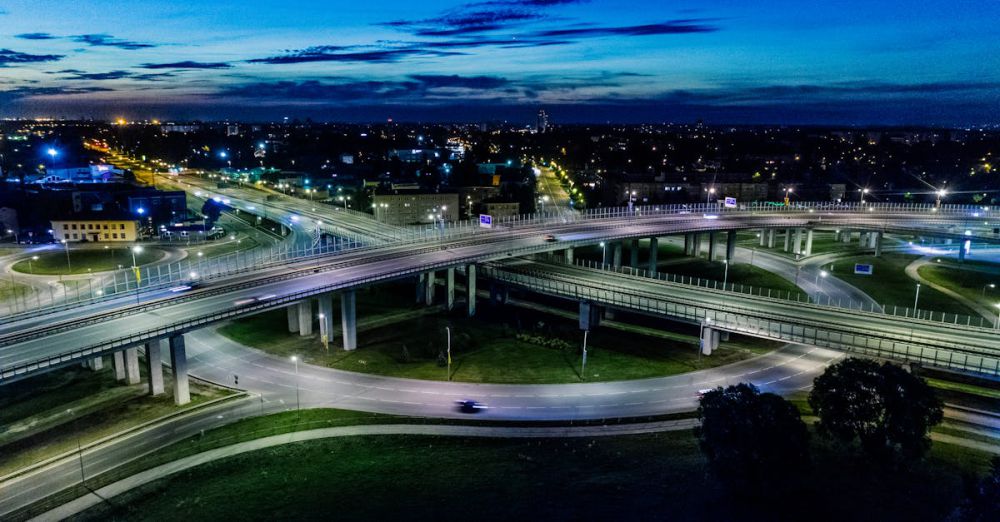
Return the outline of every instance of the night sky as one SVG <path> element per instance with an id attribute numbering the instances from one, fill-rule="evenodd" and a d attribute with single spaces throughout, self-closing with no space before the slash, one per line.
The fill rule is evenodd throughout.
<path id="1" fill-rule="evenodd" d="M 285 116 L 337 121 L 425 120 L 429 121 L 529 120 L 538 108 L 546 108 L 555 122 L 647 122 L 703 120 L 714 123 L 787 123 L 973 125 L 998 123 L 1000 112 L 1000 40 L 995 36 L 1000 2 L 990 0 L 870 1 L 702 0 L 698 1 L 544 0 L 499 0 L 469 3 L 395 0 L 345 1 L 156 0 L 104 1 L 58 0 L 0 0 L 0 117 L 25 116 L 186 119 L 195 118 L 277 119 Z"/>

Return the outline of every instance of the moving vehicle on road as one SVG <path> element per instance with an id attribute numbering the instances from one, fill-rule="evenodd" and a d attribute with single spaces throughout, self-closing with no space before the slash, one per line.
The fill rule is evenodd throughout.
<path id="1" fill-rule="evenodd" d="M 489 408 L 475 400 L 468 399 L 456 401 L 457 408 L 461 413 L 476 414 Z"/>

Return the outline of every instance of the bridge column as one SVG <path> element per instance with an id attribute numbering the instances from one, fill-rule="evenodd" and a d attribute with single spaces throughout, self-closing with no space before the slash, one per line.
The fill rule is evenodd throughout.
<path id="1" fill-rule="evenodd" d="M 174 387 L 174 401 L 177 406 L 188 404 L 190 401 L 190 395 L 185 347 L 185 343 L 183 333 L 169 338 L 169 347 Z"/>
<path id="2" fill-rule="evenodd" d="M 564 252 L 564 257 L 565 263 L 570 265 L 574 264 L 574 247 L 568 247 Z"/>
<path id="3" fill-rule="evenodd" d="M 726 259 L 728 263 L 733 264 L 735 261 L 735 253 L 737 236 L 737 232 L 735 230 L 731 230 L 727 232 L 726 249 Z"/>
<path id="4" fill-rule="evenodd" d="M 312 299 L 307 299 L 298 303 L 297 302 L 298 312 L 297 310 L 298 330 L 300 336 L 311 336 L 313 332 Z"/>
<path id="5" fill-rule="evenodd" d="M 418 304 L 423 304 L 426 294 L 426 274 L 421 273 L 417 277 L 415 288 L 415 302 Z"/>
<path id="6" fill-rule="evenodd" d="M 771 249 L 775 248 L 776 230 L 772 228 L 767 230 L 768 239 L 767 240 L 767 247 Z"/>
<path id="7" fill-rule="evenodd" d="M 633 270 L 638 268 L 639 252 L 639 239 L 632 239 L 630 245 L 630 266 Z"/>
<path id="8" fill-rule="evenodd" d="M 613 268 L 617 269 L 621 267 L 622 255 L 622 241 L 617 241 L 613 243 L 613 255 L 612 264 Z"/>
<path id="9" fill-rule="evenodd" d="M 707 326 L 703 326 L 702 329 L 700 342 L 702 354 L 705 355 L 711 355 L 713 351 L 718 348 L 720 336 L 720 332 L 717 330 Z"/>
<path id="10" fill-rule="evenodd" d="M 590 330 L 597 327 L 600 321 L 600 311 L 598 307 L 591 302 L 581 301 L 579 304 L 579 328 L 582 330 Z"/>
<path id="11" fill-rule="evenodd" d="M 467 310 L 468 317 L 473 317 L 476 312 L 476 265 L 470 263 L 466 268 Z"/>
<path id="12" fill-rule="evenodd" d="M 448 311 L 453 311 L 455 299 L 455 267 L 447 268 L 446 275 L 446 307 Z"/>
<path id="13" fill-rule="evenodd" d="M 113 367 L 116 381 L 121 382 L 125 381 L 126 375 L 124 356 L 123 351 L 118 351 L 113 353 L 112 357 L 113 359 Z"/>
<path id="14" fill-rule="evenodd" d="M 333 317 L 333 295 L 330 293 L 320 295 L 317 299 L 318 301 L 320 336 L 326 347 L 332 341 L 334 328 Z"/>
<path id="15" fill-rule="evenodd" d="M 788 252 L 791 247 L 791 243 L 792 229 L 784 229 L 784 240 L 783 251 Z"/>
<path id="16" fill-rule="evenodd" d="M 299 330 L 299 308 L 297 304 L 293 304 L 286 307 L 287 315 L 287 324 L 289 333 L 297 333 Z"/>
<path id="17" fill-rule="evenodd" d="M 651 274 L 655 275 L 657 273 L 658 263 L 658 238 L 653 236 L 650 240 L 649 261 L 649 265 L 648 270 Z"/>
<path id="18" fill-rule="evenodd" d="M 692 234 L 684 234 L 684 256 L 692 256 Z"/>
<path id="19" fill-rule="evenodd" d="M 126 384 L 132 385 L 140 383 L 140 373 L 138 355 L 138 348 L 134 347 L 124 350 L 126 380 Z"/>
<path id="20" fill-rule="evenodd" d="M 717 241 L 716 232 L 709 232 L 708 237 L 708 260 L 711 262 L 715 261 L 716 257 L 716 251 Z"/>
<path id="21" fill-rule="evenodd" d="M 843 230 L 841 233 L 841 238 L 844 244 L 848 244 L 852 241 L 851 240 L 852 231 L 848 229 L 849 230 Z"/>
<path id="22" fill-rule="evenodd" d="M 147 342 L 145 346 L 147 370 L 149 377 L 149 383 L 148 387 L 150 395 L 155 396 L 160 395 L 164 393 L 164 388 L 162 368 L 161 346 L 163 341 L 158 339 L 153 341 Z"/>
<path id="23" fill-rule="evenodd" d="M 971 247 L 971 241 L 966 240 L 959 243 L 958 258 L 958 263 L 964 263 L 966 257 L 966 253 L 967 245 Z"/>
<path id="24" fill-rule="evenodd" d="M 812 252 L 813 243 L 814 235 L 814 229 L 806 229 L 806 238 L 804 256 L 811 256 Z"/>
<path id="25" fill-rule="evenodd" d="M 429 305 L 427 306 L 433 305 L 435 292 L 435 278 L 436 274 L 433 270 L 426 273 L 425 293 L 425 297 L 424 304 Z"/>
<path id="26" fill-rule="evenodd" d="M 767 243 L 767 230 L 763 229 L 762 228 L 759 232 L 759 247 L 765 247 Z"/>
<path id="27" fill-rule="evenodd" d="M 357 346 L 356 341 L 356 296 L 354 290 L 348 290 L 341 294 L 342 327 L 343 341 L 343 350 L 348 351 L 355 350 Z"/>
<path id="28" fill-rule="evenodd" d="M 92 358 L 86 361 L 86 367 L 93 371 L 98 371 L 103 369 L 103 357 L 98 357 Z"/>
<path id="29" fill-rule="evenodd" d="M 691 257 L 700 257 L 701 249 L 701 235 L 696 233 L 691 234 L 692 238 L 692 242 Z"/>
<path id="30" fill-rule="evenodd" d="M 874 240 L 875 244 L 874 246 L 875 250 L 874 256 L 879 257 L 881 256 L 883 237 L 883 232 L 880 231 L 875 234 Z"/>
<path id="31" fill-rule="evenodd" d="M 794 245 L 794 254 L 799 255 L 802 251 L 803 229 L 799 228 L 795 228 Z"/>

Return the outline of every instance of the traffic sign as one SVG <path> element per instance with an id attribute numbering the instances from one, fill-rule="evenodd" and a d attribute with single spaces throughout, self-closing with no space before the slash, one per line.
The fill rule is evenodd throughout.
<path id="1" fill-rule="evenodd" d="M 481 214 L 479 217 L 479 223 L 481 228 L 492 228 L 492 216 L 490 215 Z"/>
<path id="2" fill-rule="evenodd" d="M 725 197 L 724 204 L 725 208 L 734 208 L 737 206 L 737 202 L 736 198 L 729 197 Z"/>
<path id="3" fill-rule="evenodd" d="M 854 264 L 854 273 L 864 275 L 873 275 L 873 265 L 869 264 Z"/>

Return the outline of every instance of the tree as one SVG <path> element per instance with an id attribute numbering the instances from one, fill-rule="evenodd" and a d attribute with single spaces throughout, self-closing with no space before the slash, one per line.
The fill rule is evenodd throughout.
<path id="1" fill-rule="evenodd" d="M 695 434 L 712 470 L 718 477 L 736 490 L 748 486 L 762 492 L 769 485 L 791 477 L 795 471 L 803 469 L 809 460 L 809 433 L 796 407 L 775 394 L 761 392 L 751 384 L 742 383 L 725 389 L 720 387 L 705 394 L 700 401 L 698 412 L 700 426 L 695 429 Z"/>
<path id="2" fill-rule="evenodd" d="M 857 440 L 865 453 L 880 459 L 887 459 L 898 453 L 908 457 L 920 457 L 930 447 L 929 430 L 943 419 L 942 404 L 924 380 L 891 363 L 879 364 L 871 360 L 851 358 L 830 367 L 820 376 L 815 379 L 813 389 L 809 396 L 809 404 L 820 419 L 816 429 L 821 435 L 848 443 Z"/>
<path id="3" fill-rule="evenodd" d="M 959 511 L 959 519 L 965 522 L 987 522 L 1000 520 L 1000 457 L 994 457 L 991 461 L 992 467 L 991 472 L 974 486 Z"/>

